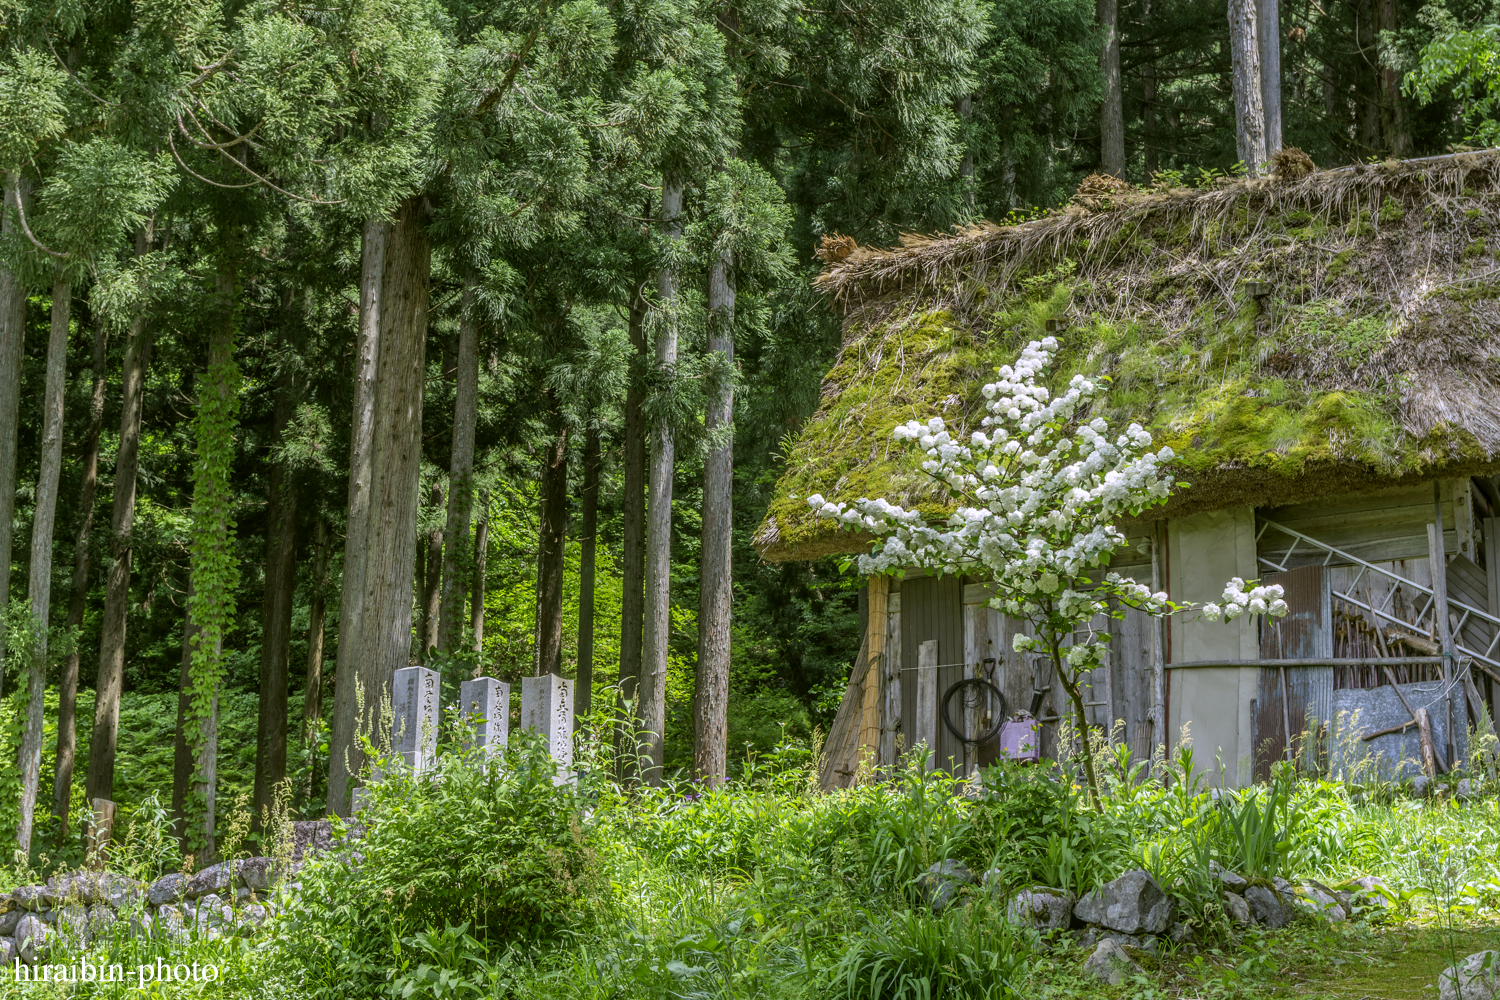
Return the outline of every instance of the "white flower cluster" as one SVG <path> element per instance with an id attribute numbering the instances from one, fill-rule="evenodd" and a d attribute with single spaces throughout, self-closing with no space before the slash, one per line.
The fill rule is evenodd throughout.
<path id="1" fill-rule="evenodd" d="M 1255 586 L 1248 593 L 1244 590 L 1245 580 L 1236 577 L 1231 579 L 1223 593 L 1223 605 L 1212 603 L 1205 604 L 1201 610 L 1202 616 L 1209 621 L 1230 621 L 1246 613 L 1282 617 L 1288 613 L 1288 607 L 1283 599 L 1284 591 L 1281 585 Z"/>
<path id="2" fill-rule="evenodd" d="M 1183 609 L 1161 593 L 1114 573 L 1095 573 L 1127 541 L 1114 522 L 1165 501 L 1172 485 L 1164 467 L 1175 457 L 1170 447 L 1152 451 L 1152 436 L 1136 423 L 1112 438 L 1103 418 L 1082 419 L 1099 388 L 1096 382 L 1077 374 L 1056 397 L 1042 382 L 1055 357 L 1055 339 L 1029 343 L 1015 365 L 999 368 L 997 381 L 983 386 L 987 414 L 966 442 L 954 437 L 941 417 L 897 426 L 892 435 L 924 450 L 923 468 L 947 486 L 957 506 L 945 523 L 930 525 L 922 514 L 878 498 L 838 504 L 815 494 L 806 501 L 820 515 L 881 537 L 869 555 L 860 558 L 860 571 L 871 575 L 914 566 L 946 573 L 977 572 L 993 579 L 993 606 L 1037 624 L 1056 638 L 1071 670 L 1081 671 L 1101 663 L 1109 636 L 1087 626 L 1097 615 L 1110 613 L 1110 601 L 1160 615 Z M 1225 606 L 1208 605 L 1204 615 L 1231 618 L 1243 613 L 1286 614 L 1280 587 L 1258 587 L 1245 595 L 1241 579 L 1225 590 Z M 1014 647 L 1021 652 L 1050 653 L 1041 639 L 1017 635 Z"/>
<path id="3" fill-rule="evenodd" d="M 1151 435 L 1136 423 L 1112 438 L 1104 419 L 1078 420 L 1080 411 L 1097 396 L 1099 384 L 1078 374 L 1055 396 L 1042 382 L 1058 349 L 1052 337 L 1028 344 L 1014 366 L 1000 367 L 997 381 L 983 386 L 987 414 L 966 441 L 955 437 L 940 416 L 895 427 L 894 438 L 915 443 L 925 453 L 924 469 L 945 484 L 958 502 L 954 514 L 944 524 L 929 524 L 921 514 L 879 498 L 836 504 L 817 494 L 806 500 L 812 508 L 852 529 L 883 536 L 870 555 L 861 558 L 860 571 L 874 574 L 912 565 L 944 572 L 987 570 L 996 582 L 1000 605 L 1016 616 L 1031 616 L 1042 607 L 1071 620 L 1084 620 L 1104 610 L 1110 597 L 1160 614 L 1167 609 L 1167 597 L 1112 573 L 1100 580 L 1088 576 L 1126 542 L 1114 521 L 1165 500 L 1171 485 L 1162 468 L 1175 457 L 1168 447 L 1153 452 Z"/>

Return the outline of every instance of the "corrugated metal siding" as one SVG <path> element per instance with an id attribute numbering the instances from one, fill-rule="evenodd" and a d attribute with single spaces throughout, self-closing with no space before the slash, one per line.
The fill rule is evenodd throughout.
<path id="1" fill-rule="evenodd" d="M 938 642 L 938 663 L 942 665 L 938 671 L 937 686 L 939 713 L 943 695 L 950 686 L 964 678 L 963 594 L 962 581 L 958 576 L 907 578 L 901 583 L 901 663 L 904 668 L 913 668 L 917 665 L 919 646 L 930 639 Z M 951 760 L 963 761 L 963 744 L 938 719 L 937 765 L 947 770 L 954 770 Z M 912 669 L 904 669 L 901 693 L 903 720 L 916 720 L 917 700 L 916 672 Z M 908 734 L 921 730 L 914 724 L 901 727 Z"/>
<path id="2" fill-rule="evenodd" d="M 1288 736 L 1297 737 L 1305 728 L 1314 734 L 1332 718 L 1334 667 L 1285 668 L 1266 668 L 1260 668 L 1253 730 L 1257 780 L 1268 778 L 1271 765 L 1285 754 Z M 1330 594 L 1327 575 L 1321 565 L 1311 565 L 1265 576 L 1262 583 L 1282 585 L 1290 613 L 1281 619 L 1262 618 L 1261 654 L 1264 659 L 1302 659 L 1332 656 Z M 1303 750 L 1312 754 L 1317 748 L 1316 740 L 1308 739 Z M 1282 683 L 1287 691 L 1287 710 L 1283 712 Z M 1289 721 L 1292 733 L 1285 732 Z"/>

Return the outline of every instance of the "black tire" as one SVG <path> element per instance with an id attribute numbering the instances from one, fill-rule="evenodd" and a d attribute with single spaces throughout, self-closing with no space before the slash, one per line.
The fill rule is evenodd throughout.
<path id="1" fill-rule="evenodd" d="M 993 684 L 980 678 L 969 678 L 951 685 L 944 694 L 941 705 L 942 719 L 948 730 L 964 744 L 976 746 L 987 743 L 997 737 L 1005 720 L 1005 699 L 1003 693 Z M 965 708 L 972 701 L 979 704 L 981 699 L 986 699 L 995 706 L 992 718 L 993 724 L 987 731 L 973 738 L 966 737 L 962 728 L 954 724 L 950 709 L 954 696 L 962 693 L 960 704 Z"/>

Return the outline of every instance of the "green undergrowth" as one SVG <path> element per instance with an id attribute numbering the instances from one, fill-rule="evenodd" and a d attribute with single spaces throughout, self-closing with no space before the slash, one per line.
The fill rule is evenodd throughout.
<path id="1" fill-rule="evenodd" d="M 979 790 L 912 761 L 886 782 L 825 794 L 814 790 L 816 765 L 808 746 L 790 744 L 748 762 L 729 784 L 713 790 L 688 782 L 653 790 L 618 785 L 606 745 L 581 740 L 579 781 L 554 786 L 546 753 L 523 738 L 498 762 L 457 751 L 444 754 L 433 777 L 419 781 L 392 771 L 364 811 L 365 835 L 314 861 L 262 936 L 170 947 L 224 968 L 222 982 L 158 995 L 250 998 L 522 998 L 542 1000 L 830 998 L 853 1000 L 999 1000 L 1025 998 L 1420 996 L 1405 990 L 1488 941 L 1500 914 L 1500 814 L 1492 788 L 1474 801 L 1412 800 L 1395 784 L 1349 785 L 1281 771 L 1272 784 L 1244 790 L 1211 789 L 1195 778 L 1190 749 L 1149 769 L 1107 749 L 1099 754 L 1105 792 L 1097 809 L 1068 766 L 989 768 Z M 1139 866 L 1151 870 L 1193 930 L 1191 941 L 1139 956 L 1142 970 L 1126 984 L 1105 988 L 1084 975 L 1084 949 L 1068 935 L 1044 937 L 1004 920 L 1004 904 L 1016 889 L 1040 886 L 1080 893 Z M 1314 879 L 1335 887 L 1358 875 L 1375 874 L 1389 882 L 1388 906 L 1361 906 L 1359 920 L 1336 926 L 1302 913 L 1284 930 L 1233 930 L 1218 902 L 1211 862 L 1260 878 Z M 979 878 L 959 890 L 957 904 L 934 914 L 922 875 L 942 861 L 959 861 Z M 41 995 L 138 996 L 109 987 L 80 985 L 75 992 Z"/>

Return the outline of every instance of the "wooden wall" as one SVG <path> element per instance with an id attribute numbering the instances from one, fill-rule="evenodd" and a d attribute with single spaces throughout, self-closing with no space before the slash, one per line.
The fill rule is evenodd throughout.
<path id="1" fill-rule="evenodd" d="M 954 770 L 953 761 L 963 762 L 963 743 L 943 726 L 938 715 L 938 703 L 946 690 L 964 677 L 965 649 L 961 578 L 952 575 L 909 578 L 902 580 L 900 604 L 901 719 L 906 750 L 936 733 L 934 764 L 948 770 Z M 920 651 L 923 643 L 936 641 L 935 669 L 922 669 Z M 918 712 L 919 701 L 933 707 L 931 711 Z"/>

